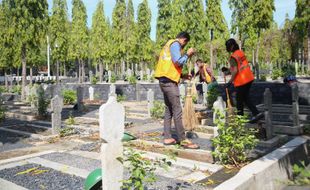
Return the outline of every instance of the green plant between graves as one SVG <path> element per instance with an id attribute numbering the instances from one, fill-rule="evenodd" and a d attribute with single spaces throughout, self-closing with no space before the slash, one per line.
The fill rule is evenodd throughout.
<path id="1" fill-rule="evenodd" d="M 302 161 L 300 166 L 296 164 L 293 165 L 293 180 L 289 180 L 288 185 L 300 185 L 298 186 L 309 185 L 310 183 L 310 170 L 306 168 L 304 161 Z"/>
<path id="2" fill-rule="evenodd" d="M 48 116 L 47 115 L 47 108 L 50 102 L 51 101 L 47 100 L 46 99 L 45 93 L 43 87 L 39 87 L 38 89 L 37 106 L 38 115 L 42 117 Z"/>
<path id="3" fill-rule="evenodd" d="M 208 88 L 207 95 L 207 104 L 209 109 L 212 109 L 213 107 L 214 102 L 218 99 L 217 98 L 220 94 L 218 90 L 218 85 L 216 84 L 212 85 L 214 84 L 211 83 Z"/>
<path id="4" fill-rule="evenodd" d="M 132 76 L 128 77 L 128 80 L 129 84 L 136 84 L 137 82 L 137 81 L 135 76 Z"/>
<path id="5" fill-rule="evenodd" d="M 118 94 L 117 97 L 117 102 L 122 102 L 126 100 L 127 99 L 126 95 L 122 95 Z"/>
<path id="6" fill-rule="evenodd" d="M 71 112 L 68 119 L 66 119 L 65 123 L 68 125 L 75 125 L 76 121 L 75 123 L 75 119 L 72 115 L 72 114 Z"/>
<path id="7" fill-rule="evenodd" d="M 21 93 L 22 88 L 21 85 L 15 85 L 14 87 L 13 85 L 12 92 L 13 93 L 15 93 L 20 95 Z"/>
<path id="8" fill-rule="evenodd" d="M 3 93 L 9 92 L 8 91 L 5 86 L 0 86 L 0 94 Z"/>
<path id="9" fill-rule="evenodd" d="M 63 100 L 64 104 L 67 105 L 72 104 L 70 105 L 74 104 L 77 100 L 77 98 L 76 91 L 72 90 L 63 90 L 62 93 L 64 99 Z"/>
<path id="10" fill-rule="evenodd" d="M 166 169 L 164 170 L 168 170 L 169 166 L 171 166 L 171 162 L 166 160 L 166 158 L 162 159 L 150 160 L 142 157 L 142 153 L 135 151 L 129 148 L 124 151 L 124 157 L 125 159 L 118 158 L 118 160 L 124 164 L 126 168 L 128 168 L 130 176 L 128 179 L 122 181 L 123 183 L 122 189 L 123 188 L 124 188 L 128 190 L 144 190 L 144 186 L 147 184 L 151 184 L 155 182 L 156 178 L 155 173 L 156 169 L 160 167 Z"/>
<path id="11" fill-rule="evenodd" d="M 281 69 L 273 69 L 272 71 L 272 75 L 271 76 L 272 80 L 275 80 L 282 76 L 282 72 Z"/>
<path id="12" fill-rule="evenodd" d="M 113 72 L 111 75 L 111 81 L 109 82 L 114 83 L 117 81 L 117 77 Z"/>
<path id="13" fill-rule="evenodd" d="M 165 107 L 164 103 L 159 101 L 154 101 L 154 105 L 152 109 L 151 110 L 151 117 L 158 119 L 162 119 L 164 117 Z"/>
<path id="14" fill-rule="evenodd" d="M 76 132 L 74 128 L 72 127 L 63 127 L 65 128 L 61 128 L 59 132 L 59 136 L 62 137 L 68 136 L 71 135 L 76 134 Z"/>
<path id="15" fill-rule="evenodd" d="M 93 76 L 91 79 L 91 84 L 94 85 L 98 83 L 99 79 L 99 77 L 97 76 Z"/>
<path id="16" fill-rule="evenodd" d="M 224 115 L 217 111 L 219 118 L 215 122 L 218 128 L 219 135 L 212 139 L 212 143 L 215 148 L 212 155 L 219 159 L 220 163 L 225 164 L 231 164 L 237 166 L 235 167 L 240 167 L 241 164 L 247 161 L 247 154 L 256 146 L 258 141 L 255 135 L 255 129 L 246 128 L 245 125 L 248 121 L 245 116 L 240 116 L 235 114 L 228 117 L 229 122 L 225 123 L 223 119 L 224 119 Z"/>
<path id="17" fill-rule="evenodd" d="M 261 74 L 260 77 L 261 82 L 262 81 L 266 81 L 267 79 L 267 78 L 266 74 Z"/>

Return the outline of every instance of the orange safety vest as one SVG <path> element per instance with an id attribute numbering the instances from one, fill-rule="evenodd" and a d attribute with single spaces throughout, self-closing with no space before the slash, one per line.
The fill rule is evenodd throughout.
<path id="1" fill-rule="evenodd" d="M 240 50 L 237 50 L 232 54 L 230 59 L 234 58 L 237 62 L 237 66 L 238 72 L 235 77 L 234 82 L 234 86 L 236 87 L 244 85 L 254 80 L 254 76 L 252 72 L 249 64 L 244 53 Z"/>
<path id="2" fill-rule="evenodd" d="M 173 63 L 171 55 L 170 48 L 171 44 L 177 41 L 178 40 L 169 40 L 161 51 L 160 54 L 158 62 L 156 67 L 155 74 L 155 78 L 165 77 L 177 83 L 179 83 L 182 71 L 182 67 L 180 67 L 177 63 Z"/>

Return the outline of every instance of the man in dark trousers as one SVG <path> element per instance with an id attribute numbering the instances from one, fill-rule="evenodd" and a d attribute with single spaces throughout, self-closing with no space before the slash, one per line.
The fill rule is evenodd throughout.
<path id="1" fill-rule="evenodd" d="M 251 102 L 250 97 L 250 89 L 252 84 L 254 80 L 254 76 L 252 72 L 249 64 L 243 51 L 241 51 L 237 43 L 234 39 L 230 39 L 226 41 L 226 50 L 231 53 L 232 53 L 229 60 L 230 69 L 223 67 L 222 70 L 225 75 L 231 74 L 231 79 L 227 82 L 226 87 L 227 88 L 233 83 L 236 90 L 237 112 L 238 115 L 244 115 L 244 104 L 246 104 L 252 113 L 252 117 L 249 123 L 255 123 L 264 116 L 263 113 L 259 113 L 255 105 Z"/>
<path id="2" fill-rule="evenodd" d="M 177 35 L 176 39 L 169 40 L 163 48 L 160 54 L 157 65 L 156 64 L 155 76 L 159 81 L 160 88 L 163 93 L 165 105 L 164 128 L 164 145 L 171 145 L 179 143 L 185 148 L 196 149 L 200 147 L 196 144 L 192 143 L 192 142 L 185 138 L 185 133 L 182 120 L 182 109 L 180 101 L 180 94 L 178 86 L 181 76 L 182 72 L 182 68 L 186 63 L 189 57 L 193 55 L 195 51 L 193 48 L 188 49 L 187 53 L 183 54 L 183 50 L 184 48 L 190 40 L 190 35 L 186 32 L 182 32 Z M 174 123 L 176 131 L 177 137 L 176 139 L 172 138 L 171 130 L 171 126 L 172 118 L 174 119 Z"/>

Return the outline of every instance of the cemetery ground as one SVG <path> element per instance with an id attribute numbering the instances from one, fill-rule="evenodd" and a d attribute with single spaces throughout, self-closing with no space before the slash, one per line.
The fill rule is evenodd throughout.
<path id="1" fill-rule="evenodd" d="M 310 106 L 304 105 L 299 105 L 298 89 L 292 88 L 291 104 L 273 104 L 274 93 L 265 90 L 263 103 L 257 106 L 259 110 L 265 113 L 265 120 L 246 127 L 258 129 L 255 134 L 259 141 L 254 150 L 248 153 L 249 161 L 237 167 L 231 164 L 220 164 L 211 152 L 215 150 L 211 140 L 218 135 L 217 128 L 212 119 L 214 113 L 201 103 L 195 105 L 196 114 L 199 120 L 199 125 L 194 131 L 195 135 L 191 140 L 199 145 L 201 149 L 195 150 L 184 149 L 179 145 L 163 146 L 163 119 L 151 118 L 150 107 L 154 107 L 153 102 L 157 92 L 147 89 L 144 95 L 133 93 L 135 98 L 128 100 L 123 96 L 117 96 L 120 103 L 125 109 L 125 115 L 123 145 L 125 151 L 132 150 L 142 156 L 144 160 L 148 160 L 155 163 L 159 160 L 168 163 L 168 167 L 161 167 L 157 166 L 155 171 L 156 181 L 152 183 L 145 183 L 145 189 L 172 189 L 250 189 L 309 189 L 309 186 L 297 187 L 295 181 L 290 181 L 289 177 L 293 177 L 292 166 L 303 162 L 306 167 L 309 162 L 309 142 Z M 102 104 L 106 104 L 107 98 L 94 97 L 94 89 L 89 88 L 85 94 L 85 88 L 76 87 L 76 103 L 63 104 L 63 99 L 60 95 L 62 90 L 54 85 L 49 95 L 53 97 L 49 106 L 45 101 L 47 110 L 42 116 L 38 116 L 38 105 L 33 105 L 33 102 L 21 102 L 16 94 L 4 94 L 5 119 L 0 123 L 0 189 L 84 189 L 85 180 L 90 173 L 98 168 L 102 168 L 102 160 L 111 155 L 103 155 L 101 147 L 103 142 L 101 138 L 99 109 Z M 119 88 L 109 84 L 109 94 L 114 97 L 118 92 Z M 121 119 L 122 115 L 113 114 L 113 109 L 107 111 L 106 118 L 117 118 Z M 128 179 L 132 173 L 126 166 L 124 172 L 124 179 Z M 49 88 L 41 87 L 46 94 Z M 140 85 L 135 89 L 143 89 Z M 30 88 L 29 94 L 30 98 L 32 91 Z M 35 93 L 41 90 L 35 89 Z"/>

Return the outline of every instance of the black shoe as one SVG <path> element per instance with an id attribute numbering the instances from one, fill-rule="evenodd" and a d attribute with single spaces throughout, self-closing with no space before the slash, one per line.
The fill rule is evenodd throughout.
<path id="1" fill-rule="evenodd" d="M 264 114 L 262 113 L 257 114 L 256 116 L 252 117 L 252 119 L 248 122 L 252 124 L 255 123 L 264 117 Z"/>

